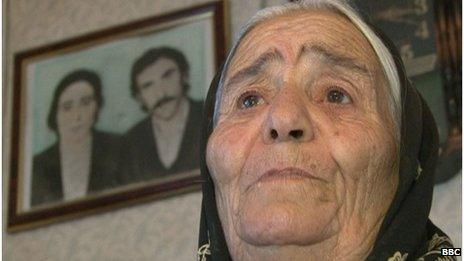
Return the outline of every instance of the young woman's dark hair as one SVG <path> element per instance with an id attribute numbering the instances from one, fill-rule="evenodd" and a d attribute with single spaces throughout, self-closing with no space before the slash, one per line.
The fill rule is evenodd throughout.
<path id="1" fill-rule="evenodd" d="M 72 84 L 76 82 L 83 81 L 88 83 L 93 89 L 96 102 L 97 106 L 97 110 L 96 117 L 98 117 L 98 113 L 100 109 L 103 105 L 103 98 L 101 88 L 101 81 L 99 76 L 93 71 L 88 70 L 84 69 L 79 69 L 68 74 L 60 81 L 56 88 L 54 92 L 52 101 L 47 120 L 48 126 L 50 129 L 56 132 L 57 130 L 57 126 L 56 117 L 58 108 L 58 104 L 59 98 L 64 91 Z"/>
<path id="2" fill-rule="evenodd" d="M 178 66 L 181 74 L 182 81 L 183 93 L 186 94 L 190 87 L 188 83 L 183 80 L 188 76 L 189 72 L 189 65 L 184 54 L 180 51 L 176 49 L 169 47 L 159 47 L 157 48 L 153 48 L 148 50 L 144 53 L 135 61 L 132 67 L 131 74 L 131 92 L 132 96 L 136 95 L 138 91 L 137 87 L 136 78 L 145 68 L 154 63 L 160 58 L 165 58 L 173 60 Z"/>

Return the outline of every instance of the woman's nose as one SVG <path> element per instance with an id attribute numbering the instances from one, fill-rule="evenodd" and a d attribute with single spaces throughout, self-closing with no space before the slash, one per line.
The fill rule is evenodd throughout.
<path id="1" fill-rule="evenodd" d="M 312 140 L 314 137 L 314 129 L 311 118 L 307 109 L 304 99 L 294 91 L 282 91 L 273 101 L 270 107 L 269 113 L 267 117 L 264 129 L 264 139 L 266 143 L 287 142 L 287 141 L 304 142 Z"/>
<path id="2" fill-rule="evenodd" d="M 81 121 L 82 119 L 82 115 L 83 113 L 81 109 L 79 108 L 75 108 L 74 113 L 74 120 L 77 121 Z"/>

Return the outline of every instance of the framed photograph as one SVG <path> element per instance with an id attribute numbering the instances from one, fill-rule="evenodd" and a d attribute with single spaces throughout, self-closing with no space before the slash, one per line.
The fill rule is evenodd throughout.
<path id="1" fill-rule="evenodd" d="M 199 153 L 198 137 L 200 132 L 203 102 L 210 82 L 224 57 L 224 26 L 223 3 L 219 1 L 138 21 L 16 54 L 14 62 L 14 96 L 13 107 L 11 165 L 7 230 L 11 232 L 138 202 L 194 190 L 200 188 Z"/>

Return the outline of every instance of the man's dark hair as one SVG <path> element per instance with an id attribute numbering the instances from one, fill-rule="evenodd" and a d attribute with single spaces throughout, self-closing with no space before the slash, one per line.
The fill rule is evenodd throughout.
<path id="1" fill-rule="evenodd" d="M 56 132 L 57 130 L 57 123 L 56 118 L 58 107 L 59 98 L 64 91 L 72 84 L 76 82 L 83 81 L 87 82 L 93 89 L 94 93 L 94 97 L 96 101 L 97 105 L 97 109 L 96 118 L 98 117 L 98 113 L 104 102 L 101 90 L 101 81 L 99 76 L 93 71 L 88 70 L 84 69 L 79 69 L 68 74 L 60 81 L 56 88 L 54 92 L 52 101 L 47 120 L 48 126 L 50 129 Z"/>
<path id="2" fill-rule="evenodd" d="M 176 49 L 170 47 L 162 46 L 164 47 L 153 48 L 148 50 L 134 62 L 131 72 L 131 93 L 133 97 L 138 93 L 136 78 L 145 68 L 154 63 L 161 58 L 166 58 L 174 61 L 178 66 L 180 71 L 183 90 L 183 94 L 186 95 L 190 87 L 188 83 L 184 80 L 189 74 L 189 65 L 184 54 L 180 51 Z"/>

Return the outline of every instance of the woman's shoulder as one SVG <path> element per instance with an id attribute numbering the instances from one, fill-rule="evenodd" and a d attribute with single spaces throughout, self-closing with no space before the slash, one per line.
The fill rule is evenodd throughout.
<path id="1" fill-rule="evenodd" d="M 115 133 L 103 131 L 97 131 L 95 130 L 93 134 L 93 144 L 92 146 L 94 151 L 98 151 L 98 153 L 96 154 L 110 152 L 113 154 L 117 151 L 118 151 L 122 143 L 122 139 L 121 135 Z"/>
<path id="2" fill-rule="evenodd" d="M 120 142 L 121 138 L 121 135 L 115 133 L 97 130 L 95 130 L 93 136 L 94 141 L 96 142 L 109 143 Z"/>
<path id="3" fill-rule="evenodd" d="M 59 144 L 55 143 L 40 152 L 34 155 L 33 160 L 35 165 L 36 164 L 40 162 L 49 162 L 49 160 L 58 158 L 59 156 L 59 150 L 58 145 Z"/>
<path id="4" fill-rule="evenodd" d="M 441 253 L 441 249 L 449 249 L 454 248 L 453 243 L 449 237 L 429 220 L 428 219 L 427 228 L 427 241 L 424 247 L 425 250 L 422 255 L 419 256 L 417 260 L 419 261 L 452 260 L 456 260 L 455 256 L 443 256 Z"/>

